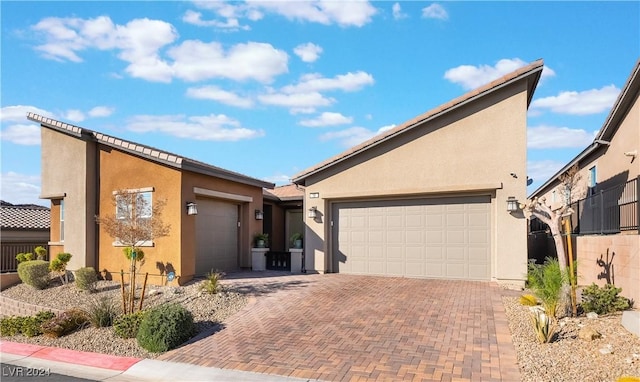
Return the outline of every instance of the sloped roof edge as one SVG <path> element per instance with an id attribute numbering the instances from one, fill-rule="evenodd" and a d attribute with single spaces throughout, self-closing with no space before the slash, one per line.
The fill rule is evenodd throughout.
<path id="1" fill-rule="evenodd" d="M 485 85 L 468 92 L 454 99 L 424 113 L 370 139 L 297 174 L 292 177 L 292 182 L 298 184 L 308 177 L 331 167 L 336 164 L 345 160 L 382 143 L 398 135 L 406 132 L 430 120 L 434 119 L 452 111 L 459 107 L 475 100 L 512 83 L 531 77 L 528 87 L 527 107 L 530 104 L 536 87 L 541 75 L 544 65 L 543 59 L 539 59 L 529 64 L 503 76 Z"/>
<path id="2" fill-rule="evenodd" d="M 530 194 L 529 199 L 539 196 L 540 193 L 546 189 L 563 174 L 574 165 L 578 163 L 587 156 L 595 151 L 599 148 L 604 146 L 604 142 L 610 141 L 619 123 L 632 104 L 634 95 L 640 90 L 640 59 L 638 59 L 631 73 L 603 125 L 591 144 L 584 150 L 576 156 L 538 188 Z"/>
<path id="3" fill-rule="evenodd" d="M 149 146 L 130 141 L 59 121 L 30 112 L 27 115 L 27 119 L 39 123 L 44 126 L 80 139 L 85 137 L 105 145 L 154 162 L 170 166 L 175 168 L 212 176 L 245 184 L 258 187 L 274 188 L 275 184 L 214 166 Z"/>

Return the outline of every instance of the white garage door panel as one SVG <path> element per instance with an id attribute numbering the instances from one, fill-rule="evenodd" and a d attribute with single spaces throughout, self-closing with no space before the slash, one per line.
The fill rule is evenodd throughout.
<path id="1" fill-rule="evenodd" d="M 238 205 L 212 199 L 197 199 L 198 213 L 196 217 L 196 275 L 202 275 L 212 270 L 231 271 L 238 268 Z"/>
<path id="2" fill-rule="evenodd" d="M 451 198 L 339 203 L 334 205 L 334 253 L 333 270 L 341 273 L 463 279 L 490 279 L 490 197 L 468 197 L 464 198 Z"/>

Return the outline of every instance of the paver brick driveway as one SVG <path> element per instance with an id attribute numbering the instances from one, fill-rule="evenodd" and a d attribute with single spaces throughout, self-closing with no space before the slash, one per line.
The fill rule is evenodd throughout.
<path id="1" fill-rule="evenodd" d="M 256 295 L 247 306 L 226 321 L 223 329 L 212 335 L 162 355 L 159 359 L 200 365 L 331 381 L 388 380 L 403 380 L 452 381 L 456 380 L 491 381 L 520 381 L 516 357 L 501 299 L 502 290 L 493 283 L 323 274 L 224 280 L 227 285 L 233 284 Z"/>

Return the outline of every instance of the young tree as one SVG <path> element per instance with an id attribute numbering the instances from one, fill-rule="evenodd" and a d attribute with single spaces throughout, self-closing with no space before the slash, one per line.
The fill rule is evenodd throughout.
<path id="1" fill-rule="evenodd" d="M 148 242 L 168 235 L 170 231 L 170 225 L 163 222 L 162 213 L 167 201 L 157 199 L 152 202 L 150 193 L 133 192 L 125 190 L 119 190 L 112 196 L 112 203 L 115 208 L 115 214 L 96 217 L 98 224 L 102 225 L 105 231 L 117 242 L 129 248 L 124 254 L 130 253 L 128 257 L 130 261 L 130 291 L 129 295 L 130 305 L 130 312 L 133 312 L 135 293 L 135 276 L 137 269 L 137 263 L 140 259 L 135 255 L 137 248 Z"/>
<path id="2" fill-rule="evenodd" d="M 567 266 L 567 256 L 564 245 L 562 235 L 562 219 L 573 212 L 570 207 L 572 201 L 581 197 L 583 192 L 581 185 L 581 176 L 578 165 L 574 165 L 566 172 L 559 177 L 560 183 L 556 189 L 561 195 L 563 203 L 559 209 L 553 210 L 546 202 L 546 198 L 535 198 L 525 206 L 524 210 L 530 215 L 534 216 L 547 224 L 553 237 L 560 266 L 562 272 L 566 272 Z"/>

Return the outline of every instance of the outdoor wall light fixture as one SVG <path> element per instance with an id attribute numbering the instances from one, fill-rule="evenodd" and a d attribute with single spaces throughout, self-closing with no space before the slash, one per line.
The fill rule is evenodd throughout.
<path id="1" fill-rule="evenodd" d="M 264 216 L 264 214 L 262 210 L 256 209 L 255 212 L 255 219 L 258 220 L 263 220 Z"/>
<path id="2" fill-rule="evenodd" d="M 317 216 L 317 208 L 315 205 L 308 210 L 308 217 L 312 219 L 315 219 Z"/>
<path id="3" fill-rule="evenodd" d="M 186 203 L 187 215 L 197 215 L 197 204 L 193 202 L 188 202 Z"/>
<path id="4" fill-rule="evenodd" d="M 507 200 L 507 211 L 510 212 L 515 212 L 519 210 L 519 205 L 518 201 L 515 197 L 511 196 L 509 196 Z"/>

